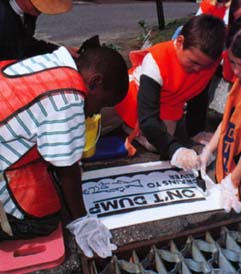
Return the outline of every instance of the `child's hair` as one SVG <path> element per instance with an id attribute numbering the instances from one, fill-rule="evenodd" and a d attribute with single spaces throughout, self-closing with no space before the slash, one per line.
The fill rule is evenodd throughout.
<path id="1" fill-rule="evenodd" d="M 81 71 L 87 68 L 93 70 L 93 72 L 103 74 L 103 87 L 106 93 L 110 93 L 111 101 L 111 105 L 114 105 L 118 103 L 126 96 L 128 89 L 129 82 L 128 73 L 128 69 L 123 57 L 116 50 L 109 48 L 105 46 L 101 46 L 97 47 L 93 47 L 87 48 L 79 53 L 79 57 L 76 61 L 78 69 L 81 74 Z"/>
<path id="2" fill-rule="evenodd" d="M 229 0 L 218 0 L 215 2 L 220 3 L 229 3 L 231 1 Z"/>
<path id="3" fill-rule="evenodd" d="M 193 16 L 184 26 L 180 34 L 184 36 L 184 42 L 183 49 L 197 48 L 203 53 L 210 57 L 211 59 L 216 60 L 221 54 L 223 50 L 225 38 L 225 25 L 222 19 L 216 17 L 211 15 L 206 14 L 202 14 L 197 16 Z"/>
<path id="4" fill-rule="evenodd" d="M 233 55 L 238 58 L 241 58 L 241 29 L 239 29 L 235 35 L 233 37 L 229 47 Z"/>

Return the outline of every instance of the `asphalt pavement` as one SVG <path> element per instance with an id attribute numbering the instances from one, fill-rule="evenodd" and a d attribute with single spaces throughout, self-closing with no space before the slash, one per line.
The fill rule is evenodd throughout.
<path id="1" fill-rule="evenodd" d="M 108 3 L 106 0 L 104 5 L 99 3 L 75 1 L 73 8 L 70 12 L 58 15 L 40 15 L 37 22 L 37 37 L 43 38 L 52 41 L 67 45 L 78 46 L 86 39 L 96 34 L 99 34 L 102 42 L 106 43 L 110 43 L 116 40 L 130 37 L 137 36 L 142 32 L 138 22 L 144 20 L 148 26 L 158 26 L 158 19 L 156 5 L 155 1 L 126 1 L 126 0 L 121 3 Z M 163 6 L 165 22 L 178 18 L 195 14 L 198 8 L 198 4 L 193 2 L 164 2 Z"/>

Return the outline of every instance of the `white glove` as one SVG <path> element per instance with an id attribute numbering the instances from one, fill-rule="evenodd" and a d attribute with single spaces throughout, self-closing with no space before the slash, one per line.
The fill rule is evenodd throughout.
<path id="1" fill-rule="evenodd" d="M 95 252 L 99 257 L 104 258 L 112 255 L 112 251 L 117 249 L 116 245 L 111 243 L 110 240 L 112 236 L 110 232 L 104 224 L 102 224 L 100 220 L 99 221 L 96 217 L 86 216 L 75 220 L 66 226 L 75 237 L 77 243 L 83 252 L 87 257 L 93 257 Z"/>
<path id="2" fill-rule="evenodd" d="M 192 149 L 181 147 L 176 151 L 172 157 L 171 161 L 171 165 L 172 165 L 185 170 L 196 169 L 200 166 L 199 159 L 196 152 Z"/>
<path id="3" fill-rule="evenodd" d="M 199 155 L 200 159 L 200 166 L 201 172 L 203 176 L 206 174 L 206 170 L 207 166 L 209 166 L 215 159 L 215 157 L 211 151 L 210 147 L 208 146 L 210 145 L 206 145 L 202 150 L 201 154 Z"/>
<path id="4" fill-rule="evenodd" d="M 241 202 L 239 201 L 238 194 L 238 188 L 235 187 L 231 179 L 231 174 L 228 174 L 221 182 L 221 186 L 223 198 L 223 205 L 224 209 L 226 212 L 230 212 L 232 208 L 233 208 L 236 213 L 240 213 L 241 211 Z"/>
<path id="5" fill-rule="evenodd" d="M 193 141 L 200 144 L 205 145 L 207 145 L 211 139 L 213 135 L 213 133 L 209 132 L 201 131 L 203 132 L 200 132 L 193 137 L 192 138 Z"/>
<path id="6" fill-rule="evenodd" d="M 234 185 L 231 179 L 231 173 L 229 174 L 223 179 L 222 178 L 221 185 L 223 190 L 230 193 L 230 194 L 234 195 L 238 194 L 238 190 Z"/>

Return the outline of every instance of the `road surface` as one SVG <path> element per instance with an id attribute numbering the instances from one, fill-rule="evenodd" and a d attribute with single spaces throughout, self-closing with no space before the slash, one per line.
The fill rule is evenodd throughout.
<path id="1" fill-rule="evenodd" d="M 144 20 L 149 26 L 158 26 L 158 19 L 155 1 L 143 1 L 126 3 L 125 0 L 123 4 L 107 4 L 83 3 L 84 2 L 75 3 L 72 10 L 67 13 L 59 15 L 39 15 L 37 27 L 37 36 L 49 40 L 68 45 L 79 46 L 82 41 L 96 34 L 99 34 L 102 42 L 109 43 L 119 39 L 138 36 L 142 31 L 138 23 L 140 20 Z M 163 5 L 165 20 L 166 21 L 194 14 L 198 8 L 198 4 L 191 2 L 180 2 L 176 3 L 166 2 Z"/>

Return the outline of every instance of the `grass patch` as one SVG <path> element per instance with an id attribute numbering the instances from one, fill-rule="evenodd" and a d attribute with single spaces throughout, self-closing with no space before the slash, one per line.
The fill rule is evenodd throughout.
<path id="1" fill-rule="evenodd" d="M 183 18 L 177 19 L 167 22 L 165 26 L 165 29 L 161 30 L 158 29 L 158 27 L 153 27 L 150 39 L 153 45 L 154 44 L 161 42 L 170 40 L 174 33 L 178 27 L 184 24 L 188 21 L 190 17 L 185 17 Z"/>
<path id="2" fill-rule="evenodd" d="M 152 45 L 161 42 L 170 40 L 177 28 L 182 25 L 188 21 L 190 17 L 182 17 L 184 18 L 180 18 L 173 20 L 166 21 L 165 27 L 162 31 L 156 26 L 151 26 L 153 27 L 148 26 L 144 20 L 139 21 L 138 23 L 140 27 L 140 35 L 137 37 L 131 37 L 127 39 L 125 38 L 115 42 L 106 43 L 105 45 L 113 48 L 119 51 L 123 56 L 129 68 L 131 66 L 129 58 L 129 52 L 133 50 L 137 50 L 141 48 L 143 46 L 144 42 L 147 38 L 148 36 L 148 39 Z"/>

